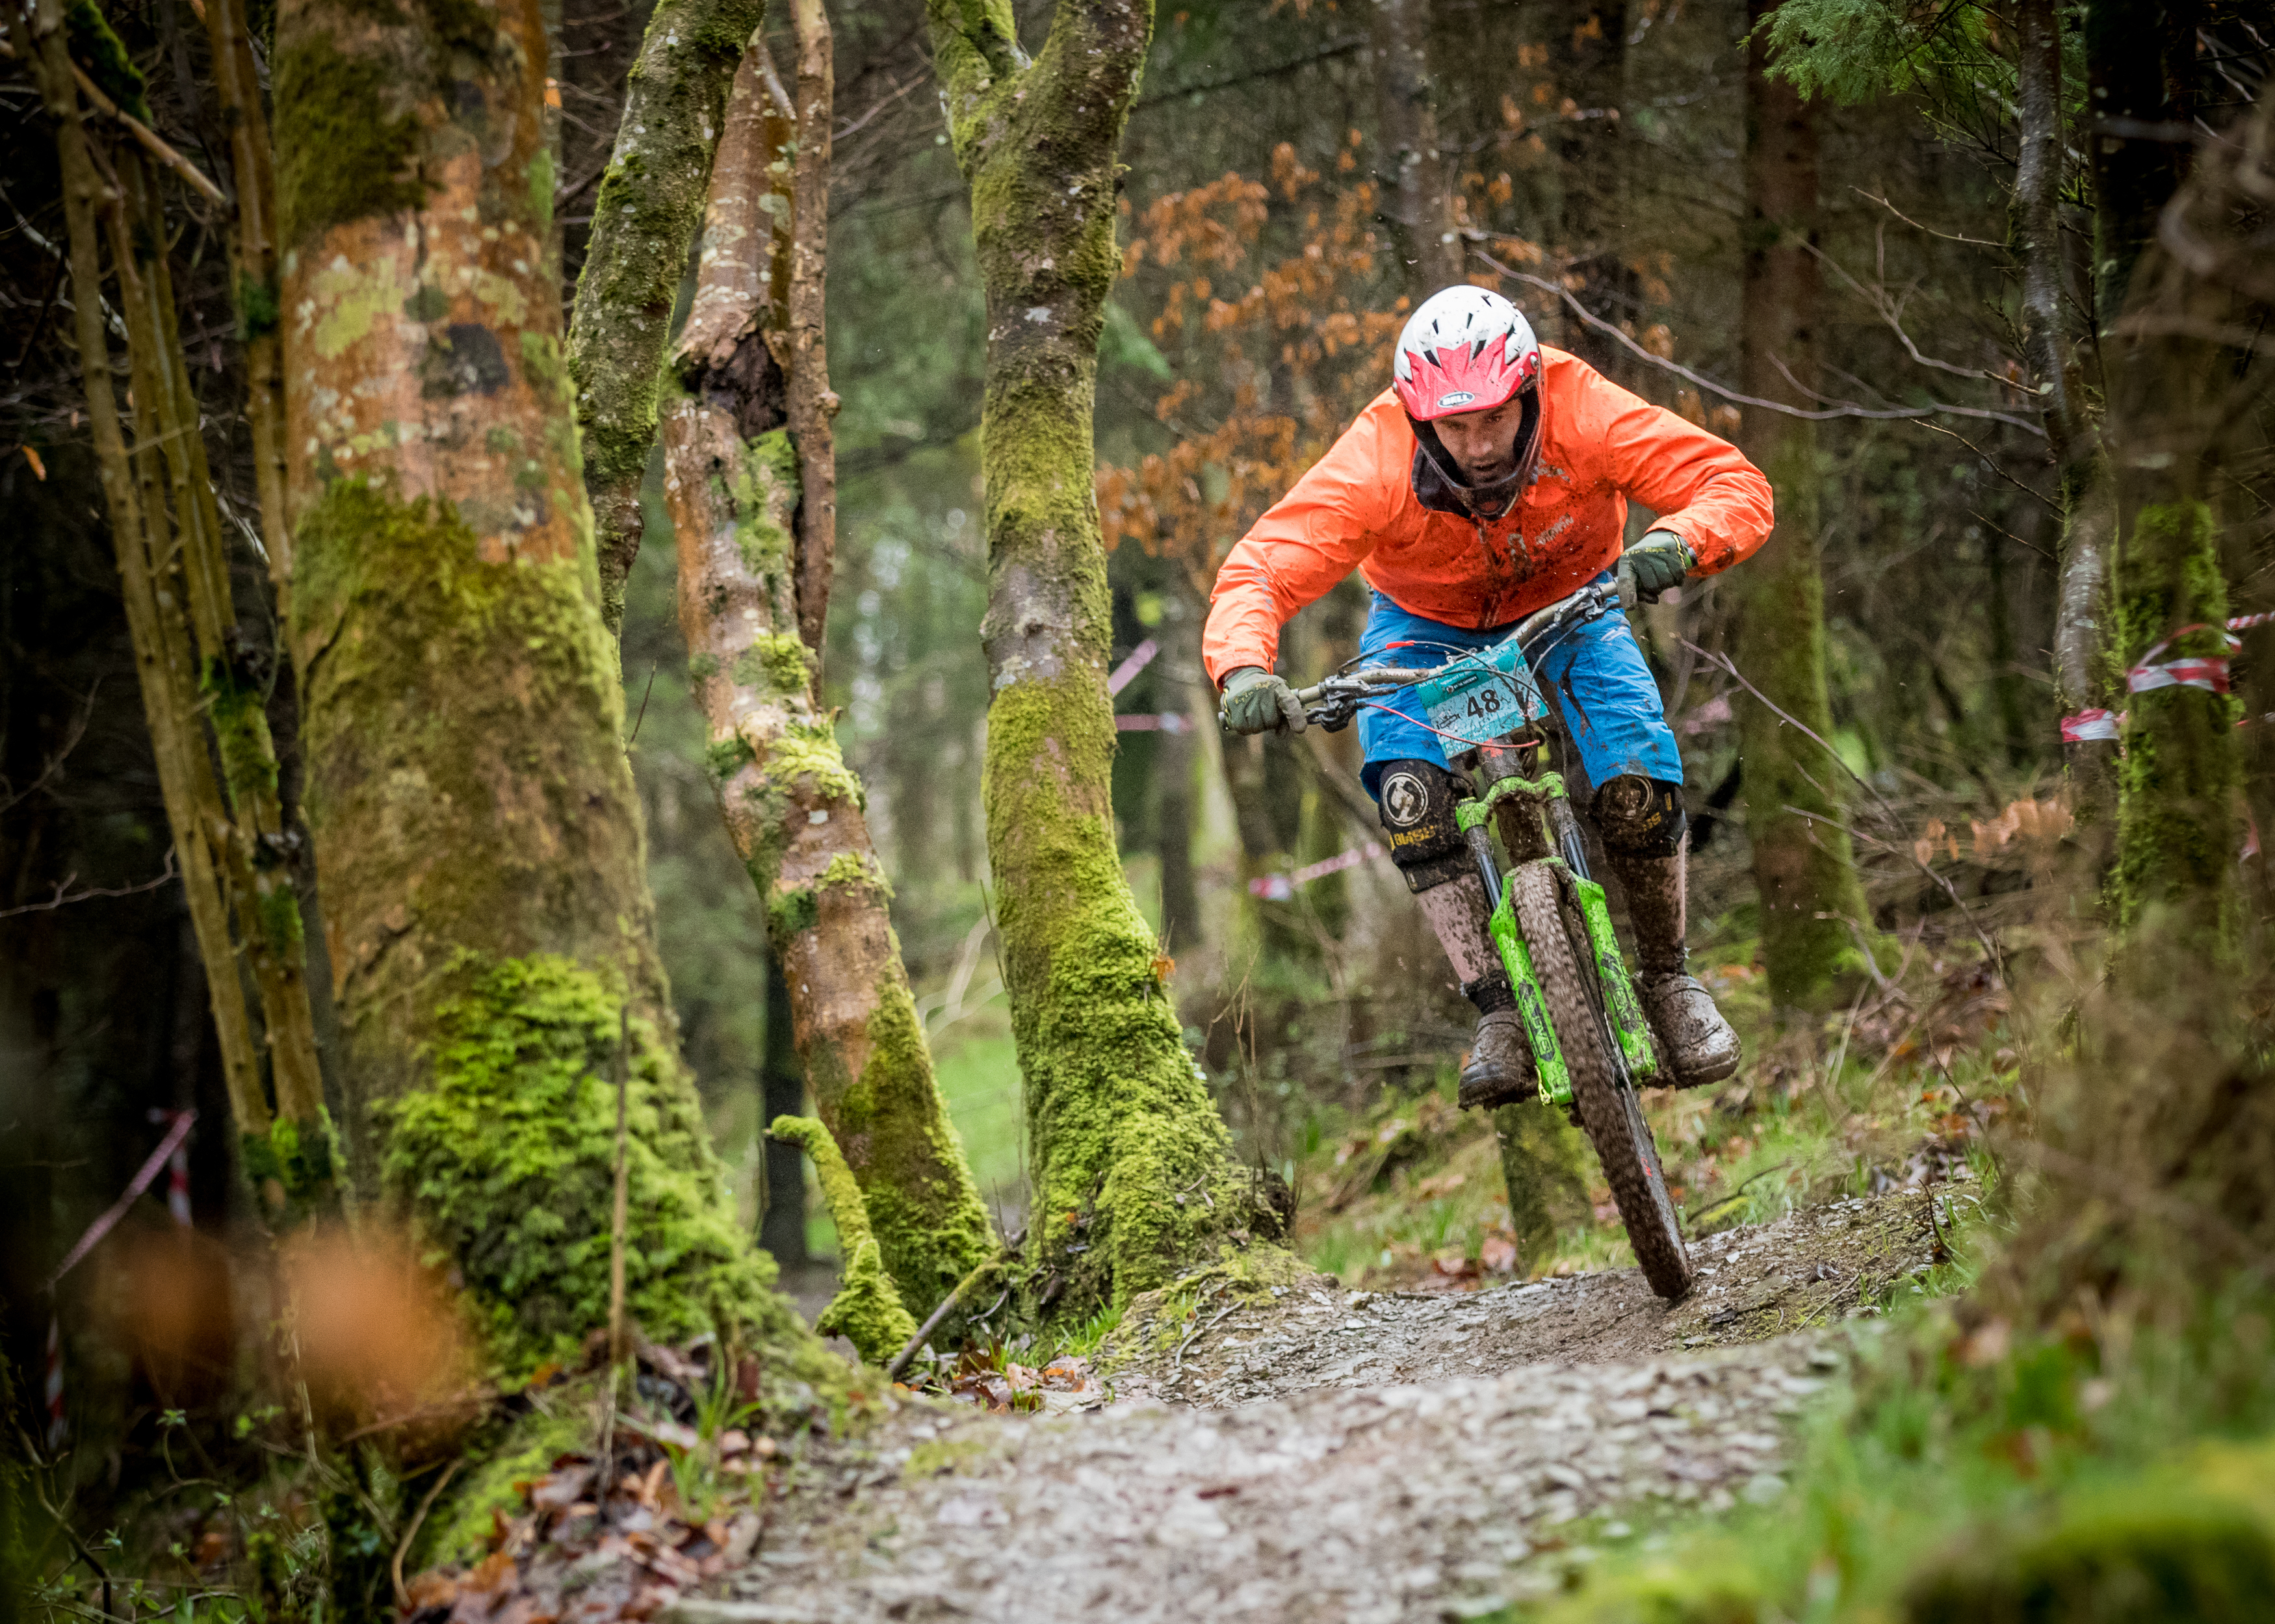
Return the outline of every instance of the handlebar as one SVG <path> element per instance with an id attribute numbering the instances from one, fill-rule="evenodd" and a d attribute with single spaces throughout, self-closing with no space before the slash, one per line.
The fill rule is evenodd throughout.
<path id="1" fill-rule="evenodd" d="M 1320 683 L 1297 691 L 1296 698 L 1305 706 L 1307 721 L 1335 730 L 1347 723 L 1361 701 L 1409 688 L 1432 676 L 1443 667 L 1421 669 L 1386 666 L 1372 666 L 1331 675 Z M 1523 619 L 1511 635 L 1530 659 L 1531 643 L 1570 623 L 1596 616 L 1614 602 L 1628 608 L 1631 586 L 1623 581 L 1612 588 L 1591 584 Z"/>

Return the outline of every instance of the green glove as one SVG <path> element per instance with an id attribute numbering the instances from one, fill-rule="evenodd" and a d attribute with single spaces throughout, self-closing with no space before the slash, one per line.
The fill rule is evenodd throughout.
<path id="1" fill-rule="evenodd" d="M 1665 530 L 1651 530 L 1621 555 L 1617 571 L 1621 603 L 1656 603 L 1663 592 L 1680 585 L 1697 560 L 1687 543 L 1678 535 Z"/>
<path id="2" fill-rule="evenodd" d="M 1269 731 L 1302 733 L 1307 727 L 1304 706 L 1289 684 L 1261 668 L 1243 666 L 1228 674 L 1224 683 L 1221 721 L 1226 730 L 1248 736 Z"/>

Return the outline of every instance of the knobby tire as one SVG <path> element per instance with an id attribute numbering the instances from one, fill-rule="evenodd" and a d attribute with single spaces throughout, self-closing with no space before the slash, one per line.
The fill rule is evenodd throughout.
<path id="1" fill-rule="evenodd" d="M 1597 1151 L 1635 1254 L 1654 1294 L 1671 1302 L 1687 1295 L 1692 1285 L 1692 1266 L 1682 1241 L 1653 1137 L 1634 1089 L 1623 1085 L 1614 1055 L 1590 956 L 1575 944 L 1587 941 L 1583 923 L 1567 904 L 1555 872 L 1546 861 L 1523 864 L 1508 877 L 1516 922 L 1526 944 L 1567 1065 L 1582 1126 Z"/>

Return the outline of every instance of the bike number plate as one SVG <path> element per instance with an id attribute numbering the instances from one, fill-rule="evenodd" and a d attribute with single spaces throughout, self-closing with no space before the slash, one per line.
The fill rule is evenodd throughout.
<path id="1" fill-rule="evenodd" d="M 1472 658 L 1462 660 L 1417 686 L 1417 692 L 1432 726 L 1443 737 L 1450 755 L 1462 744 L 1482 745 L 1546 716 L 1546 706 L 1538 684 L 1513 637 Z"/>

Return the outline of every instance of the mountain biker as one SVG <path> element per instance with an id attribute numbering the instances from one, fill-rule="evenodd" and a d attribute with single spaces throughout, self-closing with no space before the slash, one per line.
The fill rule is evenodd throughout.
<path id="1" fill-rule="evenodd" d="M 1576 357 L 1541 344 L 1508 300 L 1472 285 L 1445 288 L 1418 306 L 1398 339 L 1393 382 L 1230 552 L 1218 576 L 1204 639 L 1205 662 L 1235 732 L 1303 731 L 1305 712 L 1289 685 L 1272 672 L 1281 626 L 1358 567 L 1373 593 L 1360 656 L 1412 647 L 1396 664 L 1421 667 L 1496 643 L 1516 621 L 1594 581 L 1630 580 L 1645 602 L 1689 577 L 1713 574 L 1756 551 L 1772 525 L 1770 484 L 1733 445 L 1613 383 Z M 1679 1087 L 1727 1078 L 1740 1061 L 1738 1039 L 1686 966 L 1683 767 L 1652 676 L 1624 616 L 1608 610 L 1539 654 L 1535 670 L 1561 711 L 1594 795 L 1588 809 L 1627 901 L 1636 943 L 1636 986 Z M 1488 935 L 1486 892 L 1457 828 L 1447 757 L 1408 691 L 1359 714 L 1364 784 L 1377 802 L 1393 855 L 1481 1019 L 1460 1080 L 1462 1107 L 1489 1107 L 1534 1097 L 1538 1083 L 1507 972 Z M 1621 547 L 1630 499 L 1657 516 L 1636 545 Z"/>

